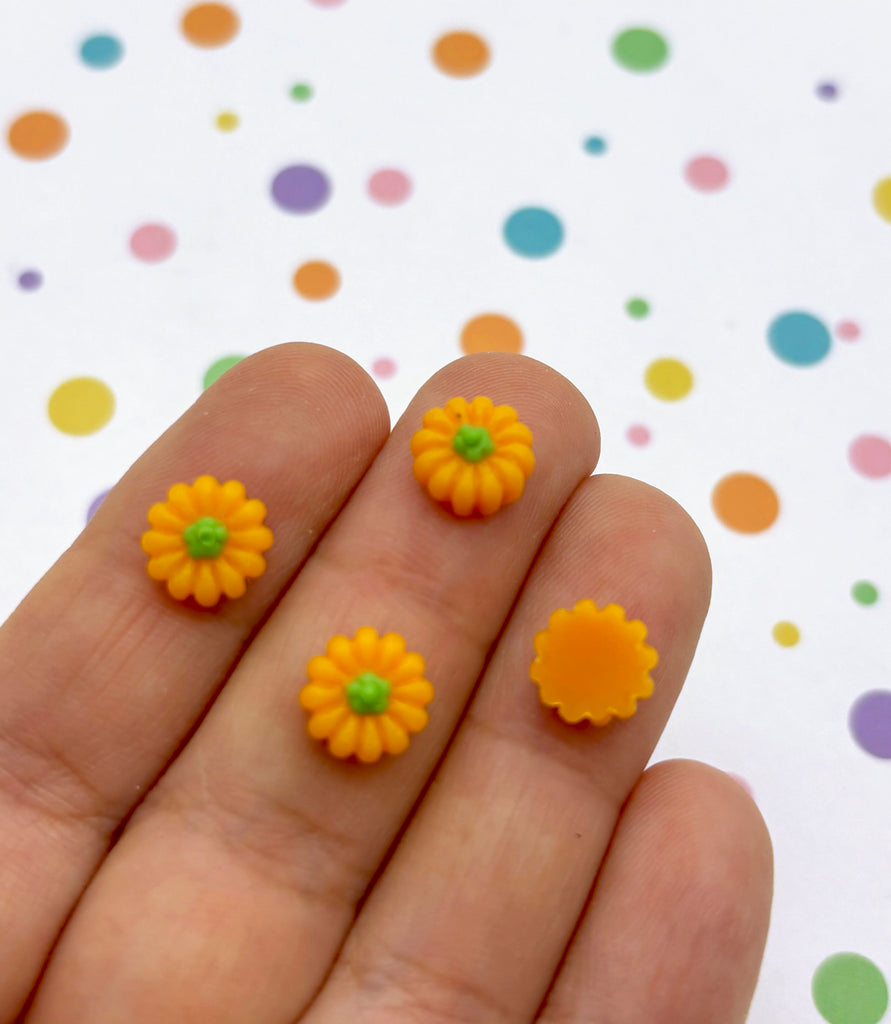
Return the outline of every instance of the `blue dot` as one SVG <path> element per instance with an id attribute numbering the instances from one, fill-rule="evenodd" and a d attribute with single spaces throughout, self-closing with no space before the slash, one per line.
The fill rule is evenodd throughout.
<path id="1" fill-rule="evenodd" d="M 515 211 L 506 221 L 503 230 L 505 241 L 512 250 L 520 255 L 532 258 L 546 257 L 556 251 L 562 243 L 564 235 L 563 227 L 559 219 L 547 209 L 528 207 Z"/>
<path id="2" fill-rule="evenodd" d="M 606 140 L 601 137 L 595 136 L 587 138 L 584 143 L 584 148 L 587 153 L 591 155 L 601 155 L 605 153 L 607 149 L 607 145 Z"/>
<path id="3" fill-rule="evenodd" d="M 84 63 L 90 67 L 100 69 L 108 68 L 118 63 L 123 55 L 123 47 L 120 41 L 112 36 L 104 35 L 96 35 L 86 39 L 81 45 L 80 54 Z"/>
<path id="4" fill-rule="evenodd" d="M 771 349 L 781 360 L 796 366 L 809 366 L 821 361 L 829 352 L 831 341 L 830 333 L 824 324 L 811 314 L 803 312 L 788 312 L 777 317 L 771 324 L 768 330 L 768 338 Z"/>

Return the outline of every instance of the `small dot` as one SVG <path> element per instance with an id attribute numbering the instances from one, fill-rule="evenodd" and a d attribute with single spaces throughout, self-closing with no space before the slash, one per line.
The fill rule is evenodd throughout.
<path id="1" fill-rule="evenodd" d="M 136 258 L 144 262 L 159 262 L 165 260 L 176 250 L 176 237 L 174 232 L 168 227 L 162 224 L 148 223 L 137 228 L 130 237 L 129 243 L 131 251 Z"/>
<path id="2" fill-rule="evenodd" d="M 492 351 L 520 353 L 523 347 L 523 335 L 519 326 L 511 319 L 500 314 L 490 313 L 477 316 L 466 323 L 461 333 L 460 343 L 463 352 L 467 354 Z"/>
<path id="3" fill-rule="evenodd" d="M 851 587 L 851 594 L 854 600 L 859 604 L 868 606 L 876 603 L 879 596 L 877 588 L 871 583 L 867 581 L 858 581 Z"/>
<path id="4" fill-rule="evenodd" d="M 627 429 L 626 434 L 627 441 L 637 447 L 643 447 L 649 444 L 651 440 L 651 431 L 646 426 L 639 424 L 634 424 Z"/>
<path id="5" fill-rule="evenodd" d="M 389 379 L 395 375 L 397 368 L 395 361 L 389 357 L 382 357 L 375 359 L 372 365 L 372 371 L 377 378 L 384 379 Z"/>
<path id="6" fill-rule="evenodd" d="M 880 970 L 872 961 L 855 953 L 843 952 L 829 957 L 819 965 L 812 978 L 812 997 L 817 1009 L 829 1024 L 877 1024 L 883 1017 L 888 1005 L 888 991 L 886 982 Z"/>
<path id="7" fill-rule="evenodd" d="M 290 91 L 291 98 L 299 102 L 305 102 L 311 99 L 313 95 L 313 91 L 312 86 L 307 83 L 298 83 L 293 85 Z"/>
<path id="8" fill-rule="evenodd" d="M 197 4 L 187 10 L 182 18 L 181 29 L 187 40 L 194 45 L 206 48 L 215 48 L 229 43 L 239 31 L 240 25 L 238 15 L 228 6 L 217 3 Z"/>
<path id="9" fill-rule="evenodd" d="M 591 155 L 603 155 L 607 149 L 607 144 L 606 140 L 598 136 L 591 136 L 586 139 L 583 145 L 585 152 Z"/>
<path id="10" fill-rule="evenodd" d="M 877 212 L 886 221 L 891 222 L 891 177 L 886 177 L 878 182 L 874 188 L 873 193 L 873 202 Z"/>
<path id="11" fill-rule="evenodd" d="M 215 122 L 216 126 L 220 131 L 227 132 L 235 131 L 239 127 L 240 121 L 239 116 L 235 113 L 231 111 L 224 111 L 217 115 Z"/>
<path id="12" fill-rule="evenodd" d="M 367 190 L 371 198 L 382 205 L 397 205 L 405 201 L 410 195 L 412 191 L 412 183 L 406 174 L 397 169 L 387 168 L 377 171 L 368 179 Z"/>
<path id="13" fill-rule="evenodd" d="M 67 379 L 53 391 L 49 399 L 47 409 L 50 420 L 58 430 L 71 435 L 86 435 L 94 433 L 106 425 L 114 413 L 115 401 L 112 391 L 105 383 L 95 378 L 87 377 Z"/>
<path id="14" fill-rule="evenodd" d="M 515 211 L 504 224 L 503 233 L 506 242 L 511 249 L 518 254 L 529 258 L 541 258 L 551 255 L 561 246 L 564 236 L 564 229 L 559 219 L 549 210 L 536 207 L 526 207 Z"/>
<path id="15" fill-rule="evenodd" d="M 778 516 L 780 508 L 779 498 L 774 488 L 764 479 L 752 473 L 738 472 L 723 477 L 713 488 L 711 499 L 713 509 L 718 519 L 727 527 L 737 532 L 750 534 L 762 532 L 772 526 Z"/>
<path id="16" fill-rule="evenodd" d="M 835 330 L 837 336 L 841 339 L 847 341 L 854 341 L 860 338 L 861 332 L 861 328 L 855 321 L 845 320 L 837 324 Z"/>
<path id="17" fill-rule="evenodd" d="M 891 691 L 881 690 L 874 690 L 861 695 L 851 708 L 849 715 L 849 727 L 856 742 L 865 750 L 874 756 L 886 759 L 891 758 Z"/>
<path id="18" fill-rule="evenodd" d="M 646 388 L 655 397 L 665 401 L 675 401 L 685 398 L 693 388 L 694 378 L 692 373 L 687 365 L 680 361 L 672 358 L 664 358 L 653 361 L 646 369 L 644 379 Z"/>
<path id="19" fill-rule="evenodd" d="M 718 158 L 713 156 L 700 156 L 690 160 L 686 165 L 684 171 L 685 178 L 689 185 L 698 191 L 705 192 L 713 192 L 721 190 L 727 185 L 729 178 L 729 171 L 726 164 Z"/>
<path id="20" fill-rule="evenodd" d="M 816 95 L 821 99 L 827 101 L 832 101 L 838 98 L 839 91 L 836 83 L 825 81 L 819 83 L 816 88 Z"/>
<path id="21" fill-rule="evenodd" d="M 28 291 L 33 291 L 39 289 L 43 283 L 43 278 L 41 272 L 32 268 L 21 273 L 18 278 L 19 287 L 23 290 Z"/>
<path id="22" fill-rule="evenodd" d="M 810 366 L 819 362 L 828 355 L 831 345 L 831 336 L 825 325 L 813 315 L 806 312 L 795 311 L 782 314 L 774 319 L 768 329 L 768 341 L 771 349 L 778 358 L 792 366 Z"/>
<path id="23" fill-rule="evenodd" d="M 109 489 L 106 489 L 98 494 L 91 502 L 87 509 L 86 518 L 87 523 L 92 518 L 109 493 Z"/>
<path id="24" fill-rule="evenodd" d="M 119 63 L 123 56 L 123 46 L 117 38 L 107 35 L 96 35 L 88 38 L 81 44 L 80 53 L 82 61 L 88 66 L 95 69 L 106 69 Z"/>
<path id="25" fill-rule="evenodd" d="M 229 355 L 218 359 L 210 365 L 204 374 L 202 384 L 203 390 L 206 390 L 228 370 L 245 358 L 241 355 Z"/>
<path id="26" fill-rule="evenodd" d="M 330 263 L 323 261 L 313 261 L 302 264 L 293 275 L 293 287 L 302 297 L 312 300 L 323 300 L 329 298 L 337 292 L 340 286 L 341 280 L 338 270 Z"/>
<path id="27" fill-rule="evenodd" d="M 314 166 L 306 165 L 294 165 L 283 168 L 275 177 L 271 186 L 272 198 L 281 208 L 293 213 L 309 213 L 317 211 L 329 200 L 331 192 L 330 182 L 323 172 Z"/>
<path id="28" fill-rule="evenodd" d="M 651 72 L 657 70 L 666 62 L 669 52 L 668 44 L 662 35 L 652 29 L 640 27 L 635 27 L 623 31 L 614 38 L 612 45 L 612 52 L 616 61 L 627 70 L 634 72 Z"/>
<path id="29" fill-rule="evenodd" d="M 726 772 L 726 774 L 744 790 L 748 795 L 754 799 L 754 793 L 752 787 L 746 779 L 734 772 Z"/>
<path id="30" fill-rule="evenodd" d="M 490 62 L 490 51 L 486 42 L 477 34 L 467 31 L 456 31 L 441 36 L 435 43 L 432 51 L 433 61 L 440 71 L 453 77 L 472 77 L 484 70 Z"/>
<path id="31" fill-rule="evenodd" d="M 650 312 L 650 304 L 644 299 L 639 297 L 635 297 L 628 300 L 625 307 L 627 314 L 634 319 L 642 319 L 647 317 Z"/>
<path id="32" fill-rule="evenodd" d="M 783 647 L 791 647 L 797 645 L 800 639 L 800 631 L 796 625 L 787 621 L 782 621 L 775 624 L 772 631 L 772 635 L 777 644 Z"/>
<path id="33" fill-rule="evenodd" d="M 47 111 L 32 111 L 22 115 L 12 122 L 7 133 L 8 142 L 12 151 L 22 158 L 33 160 L 40 160 L 52 157 L 59 153 L 67 144 L 70 132 L 67 123 L 57 114 Z"/>
<path id="34" fill-rule="evenodd" d="M 331 8 L 339 6 L 346 1 L 344 0 L 310 0 L 310 2 L 317 6 L 325 8 Z"/>
<path id="35" fill-rule="evenodd" d="M 872 435 L 862 435 L 854 440 L 848 448 L 848 458 L 853 468 L 863 476 L 873 479 L 879 479 L 891 475 L 891 443 L 883 437 Z"/>

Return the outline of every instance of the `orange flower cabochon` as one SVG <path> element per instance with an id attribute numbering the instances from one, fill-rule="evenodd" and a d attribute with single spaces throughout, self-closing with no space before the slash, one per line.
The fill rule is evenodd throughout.
<path id="1" fill-rule="evenodd" d="M 597 725 L 605 725 L 614 717 L 625 719 L 634 715 L 638 701 L 651 695 L 654 686 L 649 671 L 657 664 L 658 656 L 654 648 L 644 643 L 648 630 L 640 620 L 627 621 L 623 608 L 613 603 L 600 610 L 592 600 L 578 601 L 572 610 L 558 609 L 550 617 L 547 629 L 536 634 L 534 645 L 537 656 L 530 668 L 531 679 L 538 685 L 542 703 L 554 709 L 569 724 L 587 720 Z"/>
<path id="2" fill-rule="evenodd" d="M 203 475 L 190 486 L 180 482 L 169 489 L 167 501 L 153 505 L 147 515 L 152 528 L 142 536 L 142 549 L 150 556 L 147 571 L 152 579 L 166 582 L 168 592 L 177 600 L 184 600 L 191 596 L 203 607 L 213 607 L 223 597 L 238 598 L 246 591 L 246 578 L 257 578 L 265 571 L 266 563 L 262 555 L 273 543 L 273 533 L 263 523 L 267 509 L 261 501 L 247 498 L 244 485 L 233 480 L 221 485 L 213 476 Z"/>
<path id="3" fill-rule="evenodd" d="M 477 512 L 487 516 L 520 497 L 535 464 L 531 430 L 519 421 L 516 411 L 508 405 L 495 406 L 490 398 L 479 396 L 469 402 L 459 397 L 448 400 L 444 408 L 433 408 L 424 415 L 422 429 L 415 433 L 411 442 L 414 475 L 435 500 L 450 503 L 455 514 L 464 517 Z"/>

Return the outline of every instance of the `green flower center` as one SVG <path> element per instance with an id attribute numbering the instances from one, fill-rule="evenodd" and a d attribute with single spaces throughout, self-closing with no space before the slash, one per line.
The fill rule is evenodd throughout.
<path id="1" fill-rule="evenodd" d="M 224 524 L 212 517 L 205 517 L 194 522 L 184 530 L 183 535 L 189 555 L 193 558 L 216 558 L 221 552 L 228 537 L 228 531 Z"/>
<path id="2" fill-rule="evenodd" d="M 389 681 L 378 676 L 370 671 L 366 671 L 347 684 L 345 691 L 348 704 L 355 713 L 363 715 L 372 714 L 381 714 L 388 709 L 391 686 Z"/>
<path id="3" fill-rule="evenodd" d="M 453 450 L 466 461 L 475 463 L 480 461 L 495 451 L 495 446 L 487 429 L 483 427 L 464 424 L 458 428 L 452 443 Z"/>

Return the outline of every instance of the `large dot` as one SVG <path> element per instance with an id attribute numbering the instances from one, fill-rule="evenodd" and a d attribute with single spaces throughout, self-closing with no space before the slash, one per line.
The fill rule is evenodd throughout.
<path id="1" fill-rule="evenodd" d="M 597 136 L 590 136 L 584 140 L 583 147 L 586 153 L 596 156 L 603 155 L 607 150 L 607 142 L 603 137 Z"/>
<path id="2" fill-rule="evenodd" d="M 549 210 L 536 207 L 527 207 L 516 210 L 505 222 L 503 232 L 505 240 L 510 248 L 517 254 L 531 258 L 542 258 L 550 255 L 558 249 L 562 243 L 564 235 L 564 229 L 559 219 Z"/>
<path id="3" fill-rule="evenodd" d="M 39 289 L 44 281 L 41 272 L 35 269 L 29 269 L 24 271 L 19 275 L 18 280 L 19 287 L 26 291 L 33 291 Z"/>
<path id="4" fill-rule="evenodd" d="M 623 31 L 614 38 L 612 45 L 612 53 L 617 62 L 629 71 L 638 72 L 649 72 L 657 70 L 665 63 L 669 51 L 667 42 L 662 35 L 652 29 L 641 27 L 635 27 Z"/>
<path id="5" fill-rule="evenodd" d="M 111 390 L 103 381 L 90 377 L 79 377 L 66 380 L 53 391 L 48 402 L 48 415 L 54 426 L 62 432 L 73 435 L 85 435 L 94 433 L 106 425 L 114 413 L 115 399 Z"/>
<path id="6" fill-rule="evenodd" d="M 713 156 L 703 155 L 691 159 L 686 165 L 684 171 L 685 178 L 689 185 L 698 191 L 707 192 L 719 191 L 725 187 L 729 179 L 729 171 L 727 166 L 722 160 Z"/>
<path id="7" fill-rule="evenodd" d="M 223 111 L 218 114 L 215 120 L 216 127 L 221 131 L 226 132 L 230 132 L 234 131 L 238 128 L 240 121 L 239 116 L 235 113 L 231 111 Z"/>
<path id="8" fill-rule="evenodd" d="M 467 31 L 455 31 L 443 35 L 436 40 L 432 52 L 433 61 L 440 71 L 454 77 L 471 77 L 483 71 L 490 61 L 490 50 L 485 40 L 475 33 Z"/>
<path id="9" fill-rule="evenodd" d="M 113 66 L 121 60 L 123 55 L 123 46 L 117 38 L 109 35 L 94 35 L 84 40 L 80 48 L 80 55 L 82 60 L 87 66 L 97 69 L 105 69 Z"/>
<path id="10" fill-rule="evenodd" d="M 275 177 L 271 186 L 272 195 L 276 203 L 283 209 L 296 213 L 309 213 L 320 209 L 330 198 L 331 188 L 330 183 L 323 172 L 311 165 L 294 165 L 283 168 Z"/>
<path id="11" fill-rule="evenodd" d="M 791 647 L 797 645 L 800 639 L 800 631 L 796 625 L 788 621 L 782 621 L 775 624 L 772 630 L 772 635 L 777 644 L 784 647 Z"/>
<path id="12" fill-rule="evenodd" d="M 880 758 L 891 758 L 891 691 L 875 690 L 864 694 L 853 704 L 849 716 L 849 726 L 854 737 L 858 744 L 870 753 Z"/>
<path id="13" fill-rule="evenodd" d="M 182 17 L 181 28 L 188 41 L 197 46 L 208 48 L 218 47 L 226 44 L 232 40 L 239 30 L 240 24 L 238 16 L 229 6 L 217 3 L 197 4 L 188 9 Z"/>
<path id="14" fill-rule="evenodd" d="M 462 330 L 460 342 L 462 350 L 468 354 L 492 351 L 519 353 L 523 346 L 523 335 L 519 326 L 511 319 L 500 314 L 488 313 L 478 316 L 468 321 Z"/>
<path id="15" fill-rule="evenodd" d="M 845 952 L 830 957 L 823 961 L 815 971 L 812 981 L 812 996 L 817 1009 L 830 1024 L 878 1024 L 888 1007 L 888 989 L 882 973 L 872 961 L 855 953 Z"/>
<path id="16" fill-rule="evenodd" d="M 692 372 L 683 362 L 673 358 L 662 358 L 652 362 L 646 369 L 644 379 L 646 388 L 656 397 L 665 401 L 677 401 L 687 396 L 693 387 L 694 379 Z"/>
<path id="17" fill-rule="evenodd" d="M 52 112 L 39 110 L 25 113 L 12 122 L 7 132 L 8 142 L 13 152 L 26 159 L 39 160 L 55 156 L 67 143 L 69 136 L 69 130 L 66 122 L 58 115 Z"/>
<path id="18" fill-rule="evenodd" d="M 779 513 L 779 498 L 773 487 L 764 479 L 752 473 L 736 472 L 723 477 L 713 488 L 711 499 L 714 512 L 719 520 L 727 527 L 741 533 L 759 533 L 769 528 L 775 521 Z"/>
<path id="19" fill-rule="evenodd" d="M 879 594 L 875 585 L 868 581 L 858 581 L 851 587 L 851 595 L 856 602 L 862 605 L 871 605 L 877 602 Z"/>
<path id="20" fill-rule="evenodd" d="M 323 261 L 311 261 L 303 264 L 298 268 L 293 277 L 293 285 L 295 289 L 302 297 L 312 300 L 324 300 L 335 294 L 340 287 L 341 279 L 338 270 L 330 263 Z"/>
<path id="21" fill-rule="evenodd" d="M 144 262 L 160 262 L 172 255 L 176 247 L 176 237 L 174 232 L 165 225 L 157 223 L 149 223 L 141 226 L 132 233 L 129 242 L 130 249 L 134 256 Z"/>
<path id="22" fill-rule="evenodd" d="M 879 181 L 874 188 L 873 193 L 873 203 L 879 215 L 888 222 L 891 222 L 891 176 L 890 176 Z"/>
<path id="23" fill-rule="evenodd" d="M 208 388 L 228 370 L 245 358 L 241 355 L 229 355 L 220 358 L 211 364 L 205 372 L 202 383 L 204 391 Z"/>
<path id="24" fill-rule="evenodd" d="M 878 479 L 891 475 L 891 443 L 883 437 L 872 435 L 862 435 L 854 440 L 850 445 L 848 451 L 848 458 L 853 468 L 859 473 L 869 478 Z"/>
<path id="25" fill-rule="evenodd" d="M 646 300 L 640 297 L 633 297 L 627 301 L 625 308 L 629 316 L 635 319 L 644 319 L 650 314 L 650 305 Z"/>
<path id="26" fill-rule="evenodd" d="M 775 318 L 768 328 L 768 339 L 770 347 L 776 356 L 787 363 L 797 366 L 810 366 L 825 358 L 830 349 L 831 337 L 827 328 L 819 319 L 807 312 L 794 311 L 784 313 Z"/>
<path id="27" fill-rule="evenodd" d="M 411 193 L 412 187 L 410 179 L 401 170 L 390 168 L 384 168 L 372 174 L 367 183 L 367 189 L 371 198 L 382 205 L 397 205 L 405 201 Z"/>

